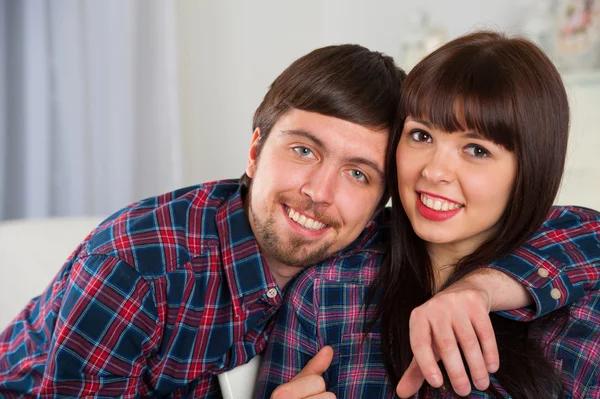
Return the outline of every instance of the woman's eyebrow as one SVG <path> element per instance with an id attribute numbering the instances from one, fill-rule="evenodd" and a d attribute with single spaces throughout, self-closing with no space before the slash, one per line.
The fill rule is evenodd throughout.
<path id="1" fill-rule="evenodd" d="M 472 131 L 470 131 L 464 133 L 464 137 L 467 138 L 482 140 L 489 140 L 477 133 Z"/>
<path id="2" fill-rule="evenodd" d="M 411 117 L 407 117 L 406 120 L 406 122 L 414 122 L 425 125 L 426 127 L 430 128 L 432 127 L 431 123 L 425 120 L 417 118 Z"/>

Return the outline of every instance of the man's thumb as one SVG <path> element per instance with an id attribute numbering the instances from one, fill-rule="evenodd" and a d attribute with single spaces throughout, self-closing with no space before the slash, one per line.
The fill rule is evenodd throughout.
<path id="1" fill-rule="evenodd" d="M 315 374 L 320 375 L 324 373 L 329 367 L 333 359 L 333 349 L 329 346 L 325 346 L 319 351 L 293 379 L 297 379 L 305 376 Z"/>

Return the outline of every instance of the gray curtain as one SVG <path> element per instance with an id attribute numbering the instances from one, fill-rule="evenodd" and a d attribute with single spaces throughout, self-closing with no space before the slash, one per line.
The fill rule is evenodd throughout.
<path id="1" fill-rule="evenodd" d="M 174 3 L 169 1 L 22 0 L 0 0 L 0 219 L 79 215 L 105 215 L 136 200 L 172 189 L 180 185 L 182 180 L 181 142 L 179 125 L 178 86 Z"/>

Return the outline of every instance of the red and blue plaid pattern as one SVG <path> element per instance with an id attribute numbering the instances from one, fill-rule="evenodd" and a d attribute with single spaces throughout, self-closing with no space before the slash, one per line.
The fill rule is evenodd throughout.
<path id="1" fill-rule="evenodd" d="M 221 397 L 216 375 L 248 361 L 265 348 L 273 316 L 281 304 L 281 292 L 263 260 L 244 211 L 241 190 L 237 181 L 227 180 L 188 188 L 138 202 L 116 213 L 95 229 L 75 251 L 42 295 L 32 300 L 0 336 L 0 397 L 115 397 L 130 398 L 148 396 L 211 398 Z M 362 243 L 375 234 L 376 226 L 372 223 L 347 252 L 359 251 Z M 278 294 L 272 298 L 266 292 L 275 288 Z"/>
<path id="2" fill-rule="evenodd" d="M 336 394 L 337 398 L 395 398 L 395 387 L 390 386 L 383 363 L 380 329 L 378 322 L 367 335 L 364 320 L 365 303 L 370 285 L 380 266 L 383 253 L 370 252 L 370 259 L 348 258 L 342 262 L 307 269 L 290 287 L 276 322 L 265 354 L 256 398 L 268 398 L 276 387 L 293 378 L 324 345 L 332 345 L 335 354 L 331 367 L 323 374 L 328 390 Z M 535 298 L 536 308 L 502 312 L 505 316 L 523 320 L 529 320 L 567 305 L 569 315 L 567 323 L 543 332 L 542 344 L 548 357 L 560 372 L 568 398 L 600 398 L 600 284 L 600 213 L 587 209 L 571 207 L 554 207 L 539 232 L 521 248 L 511 255 L 497 261 L 491 267 L 507 271 L 523 282 Z M 424 397 L 431 398 L 454 398 L 450 390 L 431 390 Z M 470 398 L 491 398 L 486 392 L 472 391 Z M 561 294 L 560 298 L 553 299 L 551 289 L 557 289 Z M 491 382 L 503 393 L 497 381 L 492 375 Z M 542 267 L 548 271 L 548 275 L 537 272 Z M 375 307 L 371 306 L 367 314 L 371 316 Z"/>

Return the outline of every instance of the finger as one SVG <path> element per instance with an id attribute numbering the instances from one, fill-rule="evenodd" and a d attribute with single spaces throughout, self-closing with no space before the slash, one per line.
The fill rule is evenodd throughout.
<path id="1" fill-rule="evenodd" d="M 468 366 L 471 377 L 476 388 L 480 390 L 484 390 L 488 388 L 489 384 L 489 375 L 485 363 L 478 337 L 473 327 L 471 320 L 464 314 L 456 317 L 454 327 L 454 332 Z M 453 381 L 450 370 L 453 368 L 458 370 L 457 365 L 444 363 L 449 375 L 450 381 L 453 386 L 462 384 L 462 380 Z M 461 366 L 464 371 L 464 366 L 461 359 Z"/>
<path id="2" fill-rule="evenodd" d="M 427 319 L 421 316 L 421 309 L 418 308 L 413 310 L 409 322 L 409 335 L 411 347 L 414 356 L 413 361 L 417 363 L 421 372 L 430 385 L 435 388 L 440 387 L 443 383 L 443 379 L 441 371 L 437 363 L 437 359 L 433 350 L 432 335 L 433 334 L 432 327 Z"/>
<path id="3" fill-rule="evenodd" d="M 422 386 L 425 379 L 415 359 L 413 359 L 397 385 L 396 390 L 397 395 L 401 398 L 408 398 L 414 395 Z"/>
<path id="4" fill-rule="evenodd" d="M 488 313 L 485 313 L 485 315 L 477 318 L 473 318 L 472 322 L 480 344 L 487 370 L 490 373 L 495 373 L 499 367 L 499 356 L 495 333 Z"/>
<path id="5" fill-rule="evenodd" d="M 309 398 L 313 399 L 320 398 L 327 398 L 327 395 L 323 396 L 325 394 L 326 387 L 324 380 L 320 375 L 314 374 L 306 375 L 296 379 L 296 378 L 287 383 L 282 385 L 275 390 L 271 396 L 271 399 L 292 399 Z"/>
<path id="6" fill-rule="evenodd" d="M 324 346 L 306 365 L 292 380 L 298 379 L 310 375 L 320 375 L 324 373 L 329 367 L 333 358 L 333 349 L 329 346 Z"/>
<path id="7" fill-rule="evenodd" d="M 336 395 L 334 393 L 330 392 L 325 392 L 312 396 L 310 396 L 304 399 L 336 399 Z"/>
<path id="8" fill-rule="evenodd" d="M 443 363 L 453 388 L 456 393 L 462 396 L 468 395 L 471 390 L 471 384 L 466 372 L 451 323 L 443 323 L 439 324 L 433 321 L 432 326 L 435 345 L 436 344 L 439 356 Z M 425 376 L 427 378 L 426 372 L 421 368 Z"/>

